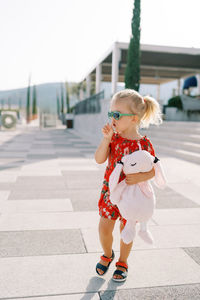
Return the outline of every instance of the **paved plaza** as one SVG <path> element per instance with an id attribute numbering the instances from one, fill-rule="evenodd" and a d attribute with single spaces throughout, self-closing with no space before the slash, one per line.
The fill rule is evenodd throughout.
<path id="1" fill-rule="evenodd" d="M 200 165 L 174 157 L 160 154 L 167 176 L 168 184 L 165 190 L 159 190 L 154 187 L 157 198 L 156 211 L 150 223 L 150 229 L 155 239 L 155 245 L 149 246 L 137 236 L 129 258 L 129 274 L 126 282 L 119 284 L 111 280 L 112 274 L 115 269 L 114 262 L 104 277 L 98 277 L 94 271 L 102 251 L 98 237 L 98 223 L 99 219 L 97 205 L 100 194 L 106 164 L 99 165 L 94 161 L 95 144 L 83 138 L 73 129 L 61 128 L 40 130 L 32 127 L 22 128 L 15 131 L 0 131 L 0 299 L 62 300 L 132 299 L 151 300 L 200 299 Z M 116 222 L 113 247 L 117 261 L 119 254 L 119 222 Z"/>

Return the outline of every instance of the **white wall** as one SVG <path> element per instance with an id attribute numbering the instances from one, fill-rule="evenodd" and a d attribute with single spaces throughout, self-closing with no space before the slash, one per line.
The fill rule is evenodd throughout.
<path id="1" fill-rule="evenodd" d="M 100 99 L 101 105 L 101 113 L 93 114 L 87 114 L 75 115 L 74 124 L 74 129 L 80 133 L 85 137 L 90 139 L 94 144 L 98 144 L 102 138 L 102 134 L 101 130 L 104 125 L 109 121 L 107 114 L 110 108 L 111 90 L 111 83 L 107 82 L 101 82 L 101 90 L 105 89 L 105 99 Z M 173 81 L 160 86 L 160 98 L 162 104 L 167 104 L 168 99 L 173 96 L 173 89 L 177 89 L 178 85 L 177 81 Z M 140 87 L 140 92 L 142 96 L 149 94 L 156 99 L 157 97 L 157 85 L 152 85 L 142 84 Z M 119 84 L 117 90 L 124 89 L 124 84 Z M 174 119 L 174 117 L 168 114 L 168 120 Z M 181 87 L 181 91 L 183 86 L 183 81 L 182 79 L 180 89 Z M 182 118 L 182 115 L 176 119 L 178 120 Z"/>
<path id="2" fill-rule="evenodd" d="M 101 99 L 101 113 L 91 114 L 85 114 L 75 115 L 74 122 L 74 128 L 77 132 L 81 133 L 83 137 L 90 139 L 90 141 L 94 144 L 98 144 L 101 140 L 103 136 L 101 130 L 104 125 L 109 121 L 107 114 L 110 108 L 110 98 L 108 99 Z"/>
<path id="3" fill-rule="evenodd" d="M 172 93 L 174 93 L 174 91 L 176 96 L 177 94 L 178 96 L 178 82 L 179 81 L 176 80 L 163 84 L 160 85 L 160 103 L 165 104 L 167 104 L 168 100 L 175 95 Z M 140 87 L 139 92 L 142 96 L 149 95 L 156 99 L 157 99 L 157 93 L 158 89 L 157 85 L 149 84 L 141 84 Z M 101 90 L 104 90 L 105 96 L 105 98 L 110 98 L 111 96 L 111 83 L 109 82 L 101 82 Z M 117 90 L 118 91 L 124 89 L 125 85 L 124 83 L 118 83 Z M 181 79 L 180 89 L 182 90 L 184 81 L 185 80 Z"/>
<path id="4" fill-rule="evenodd" d="M 181 111 L 174 107 L 168 107 L 166 108 L 166 112 L 165 119 L 168 121 L 188 121 L 199 122 L 200 120 L 200 114 L 196 112 L 190 113 L 188 116 L 187 112 Z"/>
<path id="5" fill-rule="evenodd" d="M 143 96 L 149 95 L 150 96 L 156 99 L 157 97 L 157 85 L 149 84 L 141 84 L 140 86 L 139 93 Z"/>
<path id="6" fill-rule="evenodd" d="M 101 82 L 100 88 L 102 92 L 103 89 L 104 91 L 105 98 L 111 98 L 112 95 L 110 94 L 112 94 L 111 89 L 111 82 Z M 118 83 L 117 87 L 117 91 L 119 91 L 125 88 L 125 84 L 123 83 Z"/>

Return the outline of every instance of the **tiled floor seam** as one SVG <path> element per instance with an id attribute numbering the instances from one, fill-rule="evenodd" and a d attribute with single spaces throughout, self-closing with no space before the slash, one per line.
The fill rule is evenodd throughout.
<path id="1" fill-rule="evenodd" d="M 86 252 L 66 253 L 48 254 L 23 255 L 19 255 L 5 256 L 0 257 L 0 260 L 4 259 L 15 258 L 21 258 L 40 257 L 65 256 L 86 255 L 85 254 L 91 255 L 94 254 L 102 254 L 102 251 L 92 252 L 88 252 L 87 248 L 86 247 Z M 134 252 L 140 252 L 155 251 L 159 251 L 166 250 L 166 248 L 150 248 L 148 249 L 133 249 L 131 250 L 131 254 L 134 255 Z M 167 250 L 183 250 L 185 254 L 187 254 L 189 258 L 190 258 L 196 263 L 199 265 L 199 263 L 195 261 L 195 259 L 186 252 L 183 247 L 178 247 L 176 248 L 167 248 Z M 116 255 L 118 253 L 119 255 L 120 251 L 119 250 L 115 250 Z M 188 247 L 191 248 L 200 248 L 198 247 Z M 97 258 L 98 260 L 98 257 Z M 0 299 L 1 300 L 1 297 Z"/>
<path id="2" fill-rule="evenodd" d="M 149 300 L 151 299 L 153 300 L 155 296 L 153 293 L 153 291 L 157 289 L 168 288 L 177 288 L 186 287 L 191 286 L 189 287 L 195 286 L 199 286 L 200 289 L 200 283 L 189 283 L 187 284 L 167 285 L 155 286 L 146 287 L 134 288 L 121 289 L 117 289 L 118 286 L 116 286 L 116 289 L 100 290 L 98 292 L 99 298 L 100 296 L 100 300 L 104 300 L 108 297 L 105 298 L 103 297 L 107 295 L 104 295 L 106 292 L 106 294 L 115 292 L 115 294 L 120 293 L 124 291 L 143 291 L 152 290 L 151 298 L 148 297 Z M 173 300 L 180 299 L 186 299 L 184 298 L 173 298 Z M 140 300 L 138 299 L 144 300 L 144 297 L 143 299 L 139 298 L 133 298 L 133 299 L 137 300 L 135 299 Z M 111 296 L 113 298 L 108 298 L 109 299 L 115 299 Z M 105 293 L 102 295 L 101 294 L 101 293 Z M 165 299 L 167 300 L 167 298 L 162 298 Z M 130 299 L 129 297 L 128 299 Z"/>
<path id="3" fill-rule="evenodd" d="M 94 291 L 94 292 L 78 293 L 68 293 L 54 294 L 38 295 L 28 296 L 6 297 L 0 298 L 0 300 L 8 300 L 25 299 L 29 299 L 36 298 L 49 297 L 64 296 L 75 295 L 79 295 L 84 296 L 88 294 L 88 295 L 91 294 L 98 294 L 99 296 L 99 293 L 98 293 Z M 53 298 L 51 299 L 53 300 Z"/>
<path id="4" fill-rule="evenodd" d="M 199 285 L 200 287 L 200 280 L 199 283 L 190 283 L 184 284 L 168 285 L 161 285 L 146 287 L 142 287 L 130 288 L 117 290 L 118 291 L 128 290 L 129 289 L 129 290 L 133 289 L 135 290 L 148 289 L 146 288 L 151 289 L 157 288 L 168 287 L 179 287 L 186 286 Z M 111 290 L 109 291 L 115 291 L 115 289 Z M 128 276 L 127 279 L 128 281 Z M 101 292 L 101 291 L 97 291 L 100 292 Z M 105 290 L 101 290 L 103 291 Z"/>
<path id="5" fill-rule="evenodd" d="M 81 229 L 79 229 L 80 231 L 81 238 L 85 249 L 86 253 L 89 253 L 87 248 L 86 243 L 84 239 L 84 237 Z"/>
<path id="6" fill-rule="evenodd" d="M 196 250 L 198 249 L 200 253 L 200 247 L 181 247 L 182 250 L 196 263 L 200 266 L 200 261 L 199 257 L 195 257 L 194 253 L 190 253 L 191 250 Z"/>

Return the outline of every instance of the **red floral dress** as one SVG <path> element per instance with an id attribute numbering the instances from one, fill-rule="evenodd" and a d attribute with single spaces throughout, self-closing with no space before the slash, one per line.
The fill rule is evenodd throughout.
<path id="1" fill-rule="evenodd" d="M 101 192 L 100 198 L 98 203 L 100 216 L 113 220 L 115 220 L 119 217 L 121 221 L 125 224 L 126 220 L 121 216 L 117 206 L 111 203 L 109 197 L 110 193 L 109 192 L 109 179 L 110 175 L 115 167 L 117 162 L 122 159 L 123 156 L 131 153 L 139 149 L 138 143 L 139 141 L 142 149 L 148 151 L 151 155 L 155 156 L 155 153 L 152 144 L 149 139 L 145 136 L 138 140 L 132 140 L 121 137 L 118 133 L 114 133 L 111 142 L 109 146 L 110 148 L 110 153 L 108 157 L 108 164 L 104 176 L 103 186 Z M 120 182 L 125 179 L 125 175 L 123 170 L 120 175 L 119 183 Z"/>

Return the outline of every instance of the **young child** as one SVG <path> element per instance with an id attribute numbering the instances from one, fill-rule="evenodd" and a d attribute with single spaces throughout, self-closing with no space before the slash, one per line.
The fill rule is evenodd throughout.
<path id="1" fill-rule="evenodd" d="M 142 149 L 151 152 L 149 153 L 155 156 L 153 147 L 149 139 L 145 136 L 141 136 L 139 132 L 139 127 L 147 127 L 151 124 L 158 124 L 162 122 L 160 110 L 158 102 L 149 96 L 143 98 L 136 90 L 126 89 L 115 94 L 112 99 L 110 107 L 111 111 L 107 114 L 111 119 L 111 124 L 107 123 L 102 129 L 103 139 L 100 144 L 95 153 L 95 159 L 98 164 L 102 164 L 108 159 L 108 164 L 106 168 L 102 190 L 98 205 L 99 207 L 100 220 L 99 225 L 99 237 L 104 253 L 96 267 L 96 272 L 101 276 L 105 274 L 114 258 L 114 252 L 112 249 L 113 238 L 112 234 L 116 220 L 119 218 L 120 222 L 120 231 L 122 231 L 126 222 L 126 221 L 120 213 L 117 206 L 111 203 L 109 197 L 109 186 L 108 188 L 109 177 L 115 167 L 117 162 L 120 161 L 123 156 L 131 153 L 139 149 L 138 142 L 139 140 Z M 120 244 L 120 254 L 112 280 L 120 282 L 126 280 L 128 269 L 127 260 L 132 247 L 132 243 L 126 245 L 121 239 Z M 154 177 L 155 173 L 153 168 L 150 172 L 125 175 L 122 171 L 119 182 L 125 179 L 126 183 L 129 185 L 148 180 Z"/>

